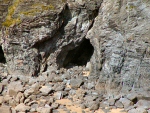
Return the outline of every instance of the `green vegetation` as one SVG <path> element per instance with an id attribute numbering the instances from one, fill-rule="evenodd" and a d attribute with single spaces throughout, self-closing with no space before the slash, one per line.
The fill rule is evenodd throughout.
<path id="1" fill-rule="evenodd" d="M 14 0 L 12 6 L 11 5 L 8 9 L 8 13 L 5 20 L 2 24 L 2 25 L 6 27 L 11 27 L 9 26 L 13 25 L 17 23 L 20 23 L 21 22 L 20 18 L 13 18 L 13 16 L 17 7 L 23 0 Z"/>
<path id="2" fill-rule="evenodd" d="M 28 7 L 31 7 L 26 10 L 22 9 L 21 10 L 17 10 L 17 9 L 20 3 L 21 3 L 25 0 L 13 0 L 13 1 L 12 5 L 8 8 L 8 13 L 5 20 L 2 24 L 3 26 L 8 27 L 12 26 L 13 25 L 17 24 L 21 22 L 21 17 L 19 16 L 34 16 L 39 13 L 42 13 L 44 11 L 51 10 L 55 10 L 55 6 L 51 5 L 53 4 L 45 5 L 41 5 L 40 1 L 38 4 L 37 2 L 33 4 L 30 6 Z M 17 11 L 17 16 L 15 15 L 17 17 L 14 17 L 14 15 L 16 12 Z"/>

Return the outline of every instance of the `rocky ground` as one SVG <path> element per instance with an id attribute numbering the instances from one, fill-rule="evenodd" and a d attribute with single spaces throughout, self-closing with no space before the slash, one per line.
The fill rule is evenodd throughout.
<path id="1" fill-rule="evenodd" d="M 128 113 L 150 113 L 150 92 L 137 91 L 135 90 L 130 91 L 126 94 L 121 93 L 114 97 L 107 95 L 106 92 L 100 92 L 96 89 L 100 88 L 95 81 L 92 81 L 92 79 L 89 75 L 89 71 L 85 67 L 78 66 L 68 69 L 63 69 L 58 70 L 52 67 L 48 70 L 37 77 L 24 76 L 20 75 L 3 75 L 0 85 L 0 113 L 95 113 Z"/>

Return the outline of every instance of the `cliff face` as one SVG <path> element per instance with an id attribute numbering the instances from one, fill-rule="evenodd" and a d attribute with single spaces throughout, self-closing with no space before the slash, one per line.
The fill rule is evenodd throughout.
<path id="1" fill-rule="evenodd" d="M 5 55 L 7 66 L 6 65 L 7 70 L 10 74 L 12 73 L 37 76 L 44 72 L 48 71 L 51 66 L 56 67 L 59 69 L 63 68 L 67 69 L 76 66 L 86 66 L 90 72 L 90 81 L 96 81 L 95 89 L 103 91 L 110 89 L 108 93 L 116 92 L 125 91 L 138 88 L 149 89 L 150 81 L 150 58 L 150 39 L 149 35 L 150 29 L 150 4 L 148 0 L 101 0 L 91 0 L 87 1 L 81 0 L 70 0 L 66 1 L 62 0 L 41 0 L 37 1 L 31 0 L 27 1 L 21 0 L 14 0 L 10 4 L 8 8 L 7 14 L 4 14 L 5 18 L 2 22 L 1 39 L 2 48 Z"/>

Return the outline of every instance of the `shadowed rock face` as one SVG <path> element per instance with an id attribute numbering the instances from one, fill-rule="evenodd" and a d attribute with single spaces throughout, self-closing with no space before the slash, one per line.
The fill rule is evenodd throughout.
<path id="1" fill-rule="evenodd" d="M 20 73 L 25 75 L 36 76 L 47 70 L 51 66 L 59 68 L 69 66 L 69 63 L 81 66 L 85 65 L 89 61 L 91 65 L 91 76 L 95 76 L 94 80 L 98 78 L 97 86 L 97 90 L 102 90 L 98 86 L 105 86 L 110 94 L 114 94 L 111 92 L 127 91 L 136 88 L 149 89 L 150 81 L 150 58 L 150 41 L 149 37 L 150 27 L 150 5 L 149 1 L 131 0 L 111 0 L 91 0 L 87 1 L 77 0 L 73 1 L 69 0 L 67 1 L 55 0 L 49 1 L 40 0 L 35 2 L 32 0 L 27 1 L 16 0 L 8 7 L 8 11 L 2 24 L 3 28 L 1 32 L 1 41 L 6 60 L 9 73 Z M 11 6 L 15 7 L 12 11 Z"/>

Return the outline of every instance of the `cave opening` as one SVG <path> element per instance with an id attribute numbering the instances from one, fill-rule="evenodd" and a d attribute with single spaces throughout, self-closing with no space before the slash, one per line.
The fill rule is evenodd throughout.
<path id="1" fill-rule="evenodd" d="M 6 63 L 6 61 L 2 47 L 1 45 L 0 47 L 0 63 Z"/>
<path id="2" fill-rule="evenodd" d="M 81 42 L 79 46 L 76 47 L 68 52 L 63 63 L 63 67 L 66 68 L 70 68 L 74 66 L 83 66 L 87 64 L 87 62 L 89 62 L 91 58 L 92 54 L 93 56 L 94 48 L 90 42 L 90 40 L 85 38 L 84 38 L 82 42 Z"/>

